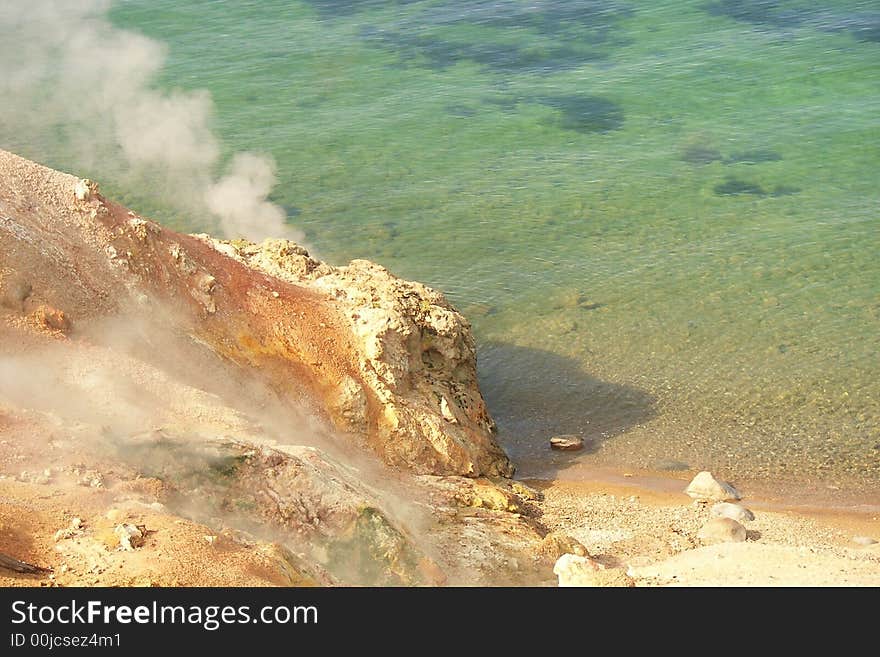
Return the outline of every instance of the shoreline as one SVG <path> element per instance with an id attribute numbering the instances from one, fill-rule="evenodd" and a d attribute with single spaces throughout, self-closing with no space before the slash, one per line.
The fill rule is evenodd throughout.
<path id="1" fill-rule="evenodd" d="M 604 468 L 590 468 L 592 479 L 575 479 L 562 476 L 552 479 L 537 477 L 515 477 L 520 481 L 539 490 L 544 490 L 556 486 L 576 491 L 584 495 L 596 494 L 615 495 L 622 497 L 637 495 L 643 504 L 650 506 L 688 505 L 694 502 L 683 492 L 693 475 L 681 477 L 657 473 L 627 476 L 632 473 Z M 867 504 L 847 505 L 818 505 L 814 503 L 799 504 L 771 499 L 760 495 L 754 496 L 750 495 L 742 500 L 742 504 L 751 510 L 805 517 L 841 530 L 846 530 L 856 535 L 880 534 L 880 505 Z"/>
<path id="2" fill-rule="evenodd" d="M 760 498 L 746 497 L 740 503 L 754 512 L 754 521 L 744 523 L 746 539 L 738 541 L 710 542 L 700 539 L 700 530 L 711 519 L 710 505 L 693 501 L 683 491 L 686 481 L 665 477 L 662 487 L 648 485 L 645 479 L 606 474 L 589 481 L 528 479 L 527 483 L 542 492 L 541 519 L 553 534 L 565 534 L 582 544 L 588 556 L 586 581 L 568 585 L 607 586 L 773 587 L 782 586 L 880 586 L 880 543 L 867 544 L 856 542 L 855 537 L 880 539 L 880 512 L 873 510 L 781 506 Z"/>
<path id="3" fill-rule="evenodd" d="M 793 510 L 870 513 L 880 514 L 880 493 L 868 494 L 854 487 L 850 488 L 812 481 L 805 475 L 799 479 L 788 478 L 771 481 L 758 477 L 729 478 L 723 470 L 709 467 L 667 470 L 620 466 L 615 464 L 591 463 L 575 459 L 564 465 L 552 461 L 554 454 L 543 461 L 533 456 L 524 460 L 511 456 L 517 467 L 516 478 L 525 481 L 547 482 L 558 481 L 575 483 L 592 481 L 665 493 L 681 492 L 699 470 L 711 470 L 715 475 L 732 483 L 751 500 L 756 500 L 756 505 L 772 510 Z"/>

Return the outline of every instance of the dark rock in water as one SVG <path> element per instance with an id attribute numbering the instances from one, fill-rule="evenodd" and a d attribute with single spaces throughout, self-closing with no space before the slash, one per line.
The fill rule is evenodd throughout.
<path id="1" fill-rule="evenodd" d="M 675 460 L 660 460 L 653 465 L 654 469 L 664 471 L 686 471 L 690 469 L 690 466 L 686 463 Z"/>
<path id="2" fill-rule="evenodd" d="M 746 164 L 756 164 L 766 162 L 778 161 L 782 160 L 782 156 L 777 152 L 767 149 L 759 149 L 735 153 L 725 159 L 725 164 L 735 164 L 739 163 Z"/>
<path id="3" fill-rule="evenodd" d="M 556 308 L 576 308 L 584 310 L 594 310 L 602 307 L 606 304 L 597 301 L 588 295 L 578 291 L 573 291 L 562 296 L 558 302 L 553 306 Z"/>
<path id="4" fill-rule="evenodd" d="M 717 184 L 714 188 L 715 194 L 721 196 L 744 195 L 749 195 L 762 196 L 766 195 L 765 190 L 759 185 L 755 183 L 734 178 L 729 178 L 723 183 Z"/>
<path id="5" fill-rule="evenodd" d="M 579 436 L 571 434 L 565 435 L 555 436 L 550 439 L 550 445 L 552 449 L 563 451 L 576 451 L 582 449 L 584 446 L 584 440 Z"/>
<path id="6" fill-rule="evenodd" d="M 685 147 L 682 152 L 680 158 L 684 162 L 695 165 L 705 165 L 722 159 L 722 154 L 716 149 L 708 146 L 696 144 Z"/>

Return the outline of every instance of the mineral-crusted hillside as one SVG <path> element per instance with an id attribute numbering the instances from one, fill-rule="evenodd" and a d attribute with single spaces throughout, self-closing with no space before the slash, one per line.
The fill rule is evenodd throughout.
<path id="1" fill-rule="evenodd" d="M 387 463 L 430 474 L 510 475 L 513 468 L 492 437 L 493 425 L 477 385 L 474 341 L 467 322 L 439 293 L 421 284 L 400 280 L 378 265 L 362 260 L 337 268 L 314 260 L 296 243 L 276 240 L 259 245 L 178 234 L 103 198 L 93 184 L 0 151 L 0 270 L 6 297 L 26 311 L 61 314 L 75 327 L 85 321 L 118 313 L 153 312 L 152 305 L 170 306 L 179 329 L 199 339 L 224 358 L 258 369 L 280 390 L 310 396 L 314 405 L 341 429 L 370 444 Z"/>
<path id="2" fill-rule="evenodd" d="M 345 584 L 534 583 L 552 580 L 552 560 L 540 549 L 544 533 L 529 489 L 507 479 L 513 468 L 492 435 L 493 426 L 477 385 L 474 343 L 467 322 L 436 290 L 396 278 L 380 266 L 360 260 L 338 269 L 312 259 L 301 247 L 287 241 L 227 242 L 172 232 L 102 197 L 96 185 L 0 151 L 0 553 L 53 569 L 52 574 L 18 575 L 17 584 L 48 577 L 59 584 Z"/>

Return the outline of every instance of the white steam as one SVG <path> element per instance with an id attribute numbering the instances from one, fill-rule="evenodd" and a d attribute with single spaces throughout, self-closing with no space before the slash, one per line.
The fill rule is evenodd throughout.
<path id="1" fill-rule="evenodd" d="M 167 93 L 152 86 L 167 57 L 163 45 L 145 36 L 115 27 L 105 18 L 112 0 L 2 0 L 0 8 L 0 147 L 22 151 L 23 155 L 40 158 L 40 151 L 57 154 L 69 166 L 112 173 L 128 185 L 140 185 L 182 210 L 212 213 L 219 221 L 220 230 L 228 237 L 283 237 L 300 240 L 302 236 L 286 224 L 284 210 L 266 199 L 275 181 L 275 164 L 269 156 L 243 152 L 234 157 L 225 175 L 219 176 L 221 145 L 211 129 L 213 104 L 208 91 Z"/>
<path id="2" fill-rule="evenodd" d="M 240 233 L 247 236 L 259 233 L 264 226 L 274 226 L 284 224 L 285 214 L 277 205 L 265 200 L 276 181 L 273 162 L 267 158 L 248 153 L 240 153 L 234 157 L 228 172 L 220 181 L 210 186 L 206 194 L 206 199 L 209 209 L 220 218 L 224 226 L 233 225 L 237 227 Z"/>

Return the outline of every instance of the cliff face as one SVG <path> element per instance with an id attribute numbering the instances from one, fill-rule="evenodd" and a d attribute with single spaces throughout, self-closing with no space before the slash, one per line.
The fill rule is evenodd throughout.
<path id="1" fill-rule="evenodd" d="M 477 385 L 475 347 L 468 323 L 438 292 L 420 284 L 401 280 L 367 260 L 336 268 L 311 258 L 303 248 L 289 241 L 269 240 L 260 245 L 179 234 L 156 224 L 102 197 L 94 184 L 0 151 L 0 296 L 24 318 L 63 332 L 115 314 L 152 316 L 162 310 L 164 320 L 225 359 L 268 380 L 279 395 L 307 405 L 314 414 L 330 419 L 338 430 L 371 447 L 386 463 L 424 474 L 479 476 L 512 474 L 512 466 L 492 436 L 494 427 Z"/>

